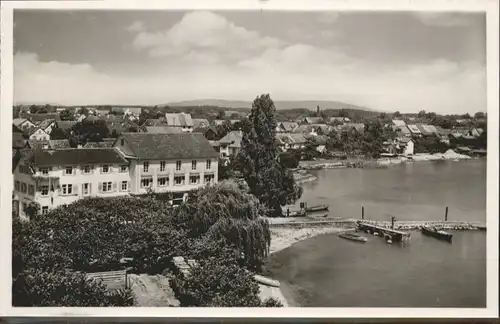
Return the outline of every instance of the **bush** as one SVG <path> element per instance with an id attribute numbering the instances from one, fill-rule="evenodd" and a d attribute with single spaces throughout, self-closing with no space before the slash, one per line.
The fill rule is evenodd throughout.
<path id="1" fill-rule="evenodd" d="M 192 269 L 190 275 L 186 277 L 181 276 L 173 280 L 172 288 L 183 307 L 189 306 L 212 307 L 256 307 L 260 306 L 260 301 L 258 296 L 259 290 L 259 286 L 253 279 L 251 274 L 242 268 L 235 264 L 230 262 L 225 264 L 215 259 L 211 259 Z"/>

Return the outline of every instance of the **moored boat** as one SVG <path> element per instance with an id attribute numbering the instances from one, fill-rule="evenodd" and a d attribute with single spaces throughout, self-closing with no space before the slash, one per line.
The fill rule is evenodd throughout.
<path id="1" fill-rule="evenodd" d="M 323 211 L 327 211 L 329 207 L 328 205 L 319 205 L 315 206 L 307 207 L 305 208 L 306 212 L 310 212 Z"/>
<path id="2" fill-rule="evenodd" d="M 440 230 L 434 227 L 427 226 L 423 226 L 421 229 L 423 234 L 437 238 L 443 240 L 450 242 L 452 241 L 453 234 L 450 233 L 442 230 Z"/>
<path id="3" fill-rule="evenodd" d="M 358 242 L 365 243 L 368 241 L 365 237 L 352 233 L 342 233 L 338 235 L 340 236 L 339 237 L 350 240 Z"/>

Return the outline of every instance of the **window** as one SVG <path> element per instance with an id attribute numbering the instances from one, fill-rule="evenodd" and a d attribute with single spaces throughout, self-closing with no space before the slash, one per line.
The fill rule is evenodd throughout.
<path id="1" fill-rule="evenodd" d="M 123 191 L 127 191 L 128 189 L 128 181 L 122 181 L 121 184 L 121 190 Z"/>
<path id="2" fill-rule="evenodd" d="M 204 182 L 207 183 L 213 183 L 215 179 L 215 176 L 212 174 L 208 175 L 205 175 L 204 178 Z"/>
<path id="3" fill-rule="evenodd" d="M 27 184 L 25 183 L 21 183 L 21 192 L 26 193 L 27 191 Z"/>
<path id="4" fill-rule="evenodd" d="M 112 182 L 103 182 L 102 185 L 102 192 L 111 192 L 112 190 Z"/>
<path id="5" fill-rule="evenodd" d="M 211 160 L 207 160 L 206 163 L 206 168 L 207 170 L 211 169 Z"/>
<path id="6" fill-rule="evenodd" d="M 161 172 L 165 171 L 166 166 L 166 162 L 165 161 L 161 161 L 160 164 L 160 170 Z"/>
<path id="7" fill-rule="evenodd" d="M 70 167 L 66 167 L 65 172 L 66 175 L 72 175 L 73 173 L 73 169 L 70 165 Z"/>
<path id="8" fill-rule="evenodd" d="M 196 160 L 192 160 L 192 170 L 196 170 L 196 164 L 197 164 Z"/>
<path id="9" fill-rule="evenodd" d="M 149 170 L 149 162 L 144 162 L 143 165 L 143 170 L 144 172 L 148 172 Z"/>
<path id="10" fill-rule="evenodd" d="M 44 215 L 48 213 L 48 206 L 43 206 L 41 210 L 42 211 L 42 215 Z"/>
<path id="11" fill-rule="evenodd" d="M 40 191 L 42 196 L 47 196 L 49 191 L 49 186 L 47 185 L 44 185 L 40 186 Z"/>
<path id="12" fill-rule="evenodd" d="M 62 185 L 62 191 L 63 195 L 68 195 L 72 194 L 73 191 L 72 184 L 66 184 Z"/>
<path id="13" fill-rule="evenodd" d="M 85 165 L 87 166 L 84 166 L 83 171 L 83 173 L 88 174 L 91 172 L 91 167 L 89 165 Z"/>
<path id="14" fill-rule="evenodd" d="M 141 178 L 141 182 L 140 184 L 141 188 L 149 188 L 151 186 L 153 179 L 150 177 L 146 177 L 148 178 Z"/>
<path id="15" fill-rule="evenodd" d="M 103 165 L 102 168 L 102 172 L 105 173 L 109 173 L 109 165 Z"/>
<path id="16" fill-rule="evenodd" d="M 191 176 L 190 177 L 190 184 L 198 184 L 200 181 L 200 176 L 198 175 L 193 175 Z"/>
<path id="17" fill-rule="evenodd" d="M 83 195 L 89 195 L 91 192 L 91 184 L 89 183 L 84 183 L 82 186 Z"/>
<path id="18" fill-rule="evenodd" d="M 169 178 L 167 177 L 162 177 L 158 178 L 158 185 L 161 186 L 168 186 L 168 184 Z"/>
<path id="19" fill-rule="evenodd" d="M 181 170 L 182 162 L 180 161 L 176 161 L 176 171 L 180 171 Z"/>
<path id="20" fill-rule="evenodd" d="M 46 167 L 45 168 L 41 168 L 39 169 L 40 173 L 44 175 L 48 175 L 49 174 L 50 168 Z"/>
<path id="21" fill-rule="evenodd" d="M 184 184 L 185 180 L 185 177 L 183 176 L 175 176 L 174 179 L 175 185 L 180 185 Z"/>
<path id="22" fill-rule="evenodd" d="M 127 170 L 127 165 L 121 165 L 120 168 L 120 172 L 126 172 Z"/>
<path id="23" fill-rule="evenodd" d="M 15 189 L 16 191 L 20 191 L 20 181 L 17 181 L 16 179 L 15 184 Z"/>
<path id="24" fill-rule="evenodd" d="M 28 187 L 28 194 L 30 195 L 34 195 L 34 185 L 30 184 Z"/>

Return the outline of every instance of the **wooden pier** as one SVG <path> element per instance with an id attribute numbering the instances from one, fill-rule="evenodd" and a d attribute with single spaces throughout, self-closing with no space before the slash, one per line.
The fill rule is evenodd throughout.
<path id="1" fill-rule="evenodd" d="M 408 241 L 410 238 L 410 232 L 402 231 L 393 228 L 382 226 L 369 222 L 362 221 L 358 221 L 358 229 L 372 233 L 376 233 L 382 236 L 389 236 L 393 242 L 399 242 Z"/>

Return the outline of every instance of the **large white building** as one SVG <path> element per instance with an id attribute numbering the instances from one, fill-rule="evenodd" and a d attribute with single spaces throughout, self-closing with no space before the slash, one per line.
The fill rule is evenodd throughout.
<path id="1" fill-rule="evenodd" d="M 91 148 L 44 150 L 24 150 L 19 161 L 14 169 L 14 208 L 22 218 L 26 217 L 24 210 L 32 201 L 40 206 L 41 213 L 47 213 L 50 209 L 69 204 L 86 197 L 107 197 L 146 193 L 150 190 L 154 192 L 173 192 L 173 203 L 179 203 L 186 199 L 188 192 L 210 183 L 217 183 L 218 154 L 202 135 L 189 133 L 174 134 L 124 133 L 117 139 L 112 148 Z"/>

